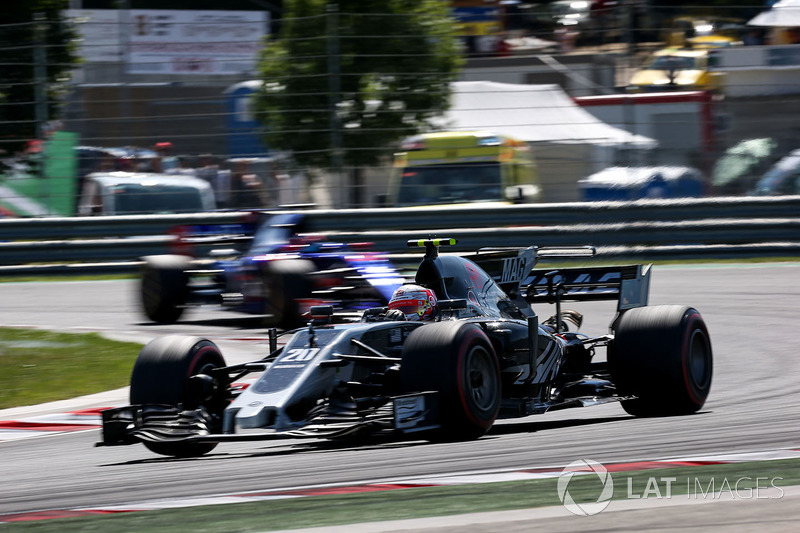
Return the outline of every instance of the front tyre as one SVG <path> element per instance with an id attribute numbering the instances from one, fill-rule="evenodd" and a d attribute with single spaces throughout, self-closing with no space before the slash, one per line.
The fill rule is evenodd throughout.
<path id="1" fill-rule="evenodd" d="M 661 416 L 693 414 L 702 408 L 710 390 L 713 367 L 713 357 L 709 334 L 705 323 L 699 312 L 691 307 L 675 305 L 665 305 L 630 309 L 622 314 L 616 328 L 614 340 L 609 349 L 609 366 L 619 394 L 636 396 L 638 398 L 621 401 L 626 412 L 636 416 Z"/>
<path id="2" fill-rule="evenodd" d="M 165 324 L 175 323 L 182 314 L 189 295 L 189 277 L 188 270 L 191 264 L 191 258 L 178 255 L 146 256 L 141 271 L 140 293 L 142 306 L 146 316 L 153 322 Z"/>
<path id="3" fill-rule="evenodd" d="M 487 336 L 477 324 L 454 321 L 447 321 L 421 326 L 412 332 L 404 344 L 400 372 L 401 383 L 404 391 L 437 391 L 439 395 L 441 430 L 436 437 L 452 440 L 464 440 L 475 439 L 487 433 L 497 418 L 501 400 L 501 388 L 499 362 L 491 343 Z"/>
<path id="4" fill-rule="evenodd" d="M 213 342 L 198 337 L 164 336 L 153 340 L 144 346 L 137 359 L 133 369 L 130 387 L 130 404 L 158 404 L 180 407 L 203 408 L 209 417 L 208 423 L 211 429 L 219 430 L 222 414 L 227 402 L 225 395 L 227 384 L 216 382 L 213 394 L 199 396 L 196 388 L 191 386 L 189 378 L 199 374 L 208 375 L 209 370 L 226 366 L 220 351 Z M 218 443 L 205 442 L 193 443 L 169 442 L 152 442 L 144 441 L 145 446 L 156 454 L 178 457 L 195 457 L 203 455 L 214 449 Z"/>

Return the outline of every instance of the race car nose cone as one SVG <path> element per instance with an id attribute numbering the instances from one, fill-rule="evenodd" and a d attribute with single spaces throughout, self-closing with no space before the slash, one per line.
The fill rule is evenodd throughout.
<path id="1" fill-rule="evenodd" d="M 239 408 L 226 410 L 225 415 L 225 427 L 238 430 L 239 429 L 268 428 L 274 424 L 276 416 L 275 408 L 266 406 L 260 401 L 253 401 L 244 406 Z"/>

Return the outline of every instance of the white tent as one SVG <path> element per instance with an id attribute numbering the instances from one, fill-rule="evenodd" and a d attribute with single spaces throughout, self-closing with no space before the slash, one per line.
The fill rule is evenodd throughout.
<path id="1" fill-rule="evenodd" d="M 439 125 L 442 130 L 484 130 L 506 135 L 525 141 L 530 145 L 536 158 L 543 190 L 543 199 L 548 202 L 579 201 L 577 180 L 601 169 L 638 156 L 633 153 L 647 151 L 658 145 L 657 141 L 641 135 L 636 135 L 602 122 L 578 105 L 557 85 L 510 84 L 485 81 L 466 81 L 453 83 L 451 107 Z"/>
<path id="2" fill-rule="evenodd" d="M 775 3 L 772 8 L 759 14 L 748 22 L 747 24 L 751 26 L 774 27 L 800 27 L 800 0 L 782 0 Z"/>
<path id="3" fill-rule="evenodd" d="M 585 144 L 609 146 L 625 146 L 641 148 L 651 148 L 657 145 L 656 141 L 647 137 L 633 134 L 600 121 L 578 105 L 557 85 L 508 84 L 485 81 L 454 82 L 451 108 L 445 115 L 444 130 L 488 130 L 507 135 L 532 143 Z"/>

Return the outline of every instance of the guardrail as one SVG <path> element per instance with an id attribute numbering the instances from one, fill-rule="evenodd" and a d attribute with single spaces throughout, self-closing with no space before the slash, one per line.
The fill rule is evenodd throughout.
<path id="1" fill-rule="evenodd" d="M 18 218 L 0 219 L 0 241 L 25 241 L 67 239 L 80 239 L 158 235 L 168 235 L 172 229 L 181 224 L 197 225 L 208 224 L 234 224 L 243 220 L 247 213 L 237 212 L 211 212 L 186 214 L 76 217 Z"/>
<path id="2" fill-rule="evenodd" d="M 535 244 L 543 246 L 592 245 L 597 247 L 703 245 L 717 244 L 736 245 L 770 242 L 800 242 L 800 218 L 794 219 L 723 220 L 679 222 L 640 222 L 625 224 L 584 224 L 544 227 L 523 227 L 472 229 L 447 229 L 438 235 L 457 238 L 459 244 L 456 250 L 467 251 L 486 246 L 514 246 Z M 153 254 L 171 253 L 175 238 L 171 236 L 150 236 L 144 237 L 18 242 L 0 243 L 0 265 L 16 265 L 29 263 L 122 261 Z M 406 231 L 358 232 L 335 232 L 328 234 L 331 239 L 339 242 L 354 243 L 367 241 L 374 244 L 374 248 L 391 253 L 407 252 L 405 241 L 426 236 L 417 230 Z M 192 245 L 197 253 L 206 254 L 212 246 L 201 241 Z"/>
<path id="3" fill-rule="evenodd" d="M 325 232 L 334 231 L 349 232 L 404 229 L 409 230 L 436 230 L 444 228 L 483 228 L 525 226 L 547 226 L 577 224 L 604 224 L 643 221 L 682 221 L 712 219 L 746 219 L 789 218 L 800 216 L 800 196 L 770 197 L 699 198 L 668 200 L 642 200 L 631 202 L 593 202 L 507 205 L 447 206 L 408 208 L 323 210 L 302 210 L 309 217 L 309 231 Z M 175 226 L 181 224 L 222 224 L 239 222 L 245 214 L 240 212 L 213 212 L 192 214 L 18 219 L 0 219 L 0 240 L 41 240 L 154 235 L 166 235 Z"/>
<path id="4" fill-rule="evenodd" d="M 598 255 L 610 259 L 638 259 L 744 257 L 800 257 L 800 196 L 768 198 L 719 198 L 617 202 L 359 210 L 304 210 L 310 231 L 327 233 L 330 239 L 345 242 L 374 242 L 375 248 L 391 253 L 406 254 L 405 241 L 434 233 L 459 239 L 459 245 L 453 251 L 468 252 L 484 246 L 557 245 L 592 245 L 598 247 Z M 216 212 L 182 215 L 70 218 L 0 219 L 0 274 L 13 275 L 41 273 L 104 272 L 133 272 L 141 256 L 170 252 L 176 238 L 169 233 L 176 225 L 235 224 L 250 214 L 242 212 Z M 212 246 L 201 241 L 194 245 L 199 255 L 209 252 Z"/>
<path id="5" fill-rule="evenodd" d="M 394 208 L 367 210 L 352 209 L 315 211 L 311 216 L 311 229 L 315 231 L 336 231 L 393 230 L 397 229 L 418 230 L 449 228 L 487 228 L 525 226 L 550 226 L 580 224 L 604 224 L 634 222 L 703 220 L 708 219 L 746 219 L 790 218 L 800 216 L 800 196 L 782 197 L 750 197 L 659 200 L 642 200 L 630 202 L 589 202 L 509 205 L 499 206 Z"/>

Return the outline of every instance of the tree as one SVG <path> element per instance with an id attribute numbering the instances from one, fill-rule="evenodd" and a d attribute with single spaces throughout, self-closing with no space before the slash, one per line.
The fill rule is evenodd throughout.
<path id="1" fill-rule="evenodd" d="M 450 86 L 462 64 L 460 44 L 454 32 L 455 22 L 450 18 L 448 3 L 440 0 L 343 0 L 335 7 L 322 0 L 287 0 L 284 4 L 284 18 L 280 36 L 265 46 L 261 56 L 260 73 L 264 83 L 256 98 L 256 114 L 266 131 L 266 143 L 273 148 L 291 151 L 296 161 L 305 166 L 338 170 L 344 165 L 354 169 L 354 191 L 359 191 L 359 168 L 376 164 L 395 141 L 429 127 L 432 119 L 444 114 L 450 103 Z M 355 204 L 362 203 L 356 195 Z"/>
<path id="2" fill-rule="evenodd" d="M 28 141 L 36 138 L 42 113 L 37 120 L 37 63 L 42 67 L 47 89 L 45 95 L 46 103 L 47 117 L 52 120 L 58 118 L 59 106 L 59 97 L 65 89 L 65 83 L 78 60 L 75 44 L 76 34 L 62 11 L 68 7 L 68 0 L 31 0 L 4 4 L 0 18 L 0 55 L 3 75 L 0 81 L 0 149 L 10 153 L 18 151 Z M 35 21 L 33 16 L 38 13 L 43 14 L 43 20 Z"/>

